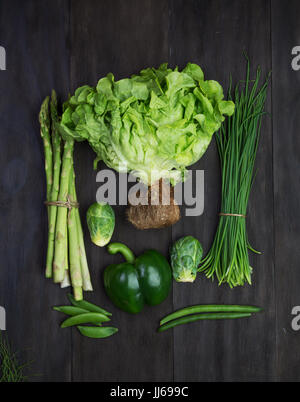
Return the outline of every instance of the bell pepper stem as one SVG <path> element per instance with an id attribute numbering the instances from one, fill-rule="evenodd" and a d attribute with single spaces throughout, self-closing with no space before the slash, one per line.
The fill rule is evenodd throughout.
<path id="1" fill-rule="evenodd" d="M 120 252 L 128 263 L 134 263 L 135 259 L 135 257 L 132 251 L 124 244 L 117 242 L 113 243 L 110 243 L 107 247 L 109 253 L 111 254 L 115 254 L 119 252 Z"/>

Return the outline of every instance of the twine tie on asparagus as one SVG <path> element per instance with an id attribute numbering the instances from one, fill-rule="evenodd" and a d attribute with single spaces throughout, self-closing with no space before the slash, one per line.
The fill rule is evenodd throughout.
<path id="1" fill-rule="evenodd" d="M 66 201 L 62 201 L 56 200 L 58 201 L 46 201 L 43 203 L 47 206 L 55 206 L 68 208 L 69 211 L 68 214 L 69 215 L 72 209 L 75 208 L 79 208 L 79 203 L 77 202 L 71 201 L 70 197 L 68 196 Z"/>
<path id="2" fill-rule="evenodd" d="M 58 201 L 60 200 L 54 201 L 45 201 L 44 204 L 48 206 L 52 206 L 65 207 L 69 209 L 70 210 L 73 208 L 79 208 L 79 204 L 80 203 L 71 201 L 70 197 L 68 196 L 66 201 Z"/>
<path id="3" fill-rule="evenodd" d="M 246 218 L 246 215 L 233 213 L 225 213 L 221 212 L 220 214 L 219 212 L 219 216 L 230 216 L 239 217 Z"/>

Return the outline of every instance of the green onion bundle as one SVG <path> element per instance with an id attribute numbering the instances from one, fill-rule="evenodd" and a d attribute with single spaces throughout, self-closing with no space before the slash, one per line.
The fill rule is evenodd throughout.
<path id="1" fill-rule="evenodd" d="M 235 112 L 223 125 L 216 137 L 222 172 L 222 196 L 219 223 L 211 249 L 201 263 L 199 271 L 205 272 L 208 278 L 217 277 L 219 284 L 226 283 L 231 287 L 242 286 L 247 282 L 251 285 L 251 277 L 252 269 L 249 263 L 248 249 L 257 253 L 249 244 L 246 231 L 246 216 L 248 200 L 254 177 L 254 165 L 260 136 L 262 116 L 265 114 L 264 109 L 269 78 L 259 87 L 261 71 L 258 67 L 254 82 L 250 80 L 250 65 L 248 59 L 245 85 L 238 84 L 234 91 L 234 100 L 230 84 L 229 99 L 235 101 Z"/>
<path id="2" fill-rule="evenodd" d="M 1 335 L 1 330 L 0 333 L 0 382 L 23 382 L 27 381 L 27 377 L 24 373 L 29 364 L 21 364 L 17 358 L 17 354 L 12 349 L 9 343 L 5 337 Z"/>

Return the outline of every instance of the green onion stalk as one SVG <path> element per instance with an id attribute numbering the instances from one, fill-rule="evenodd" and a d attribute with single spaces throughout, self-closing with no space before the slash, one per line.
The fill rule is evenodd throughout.
<path id="1" fill-rule="evenodd" d="M 251 284 L 251 278 L 252 268 L 249 262 L 248 250 L 258 253 L 249 243 L 246 230 L 246 220 L 247 208 L 250 192 L 254 179 L 254 168 L 261 128 L 262 118 L 265 113 L 264 109 L 267 93 L 269 75 L 260 87 L 261 71 L 258 67 L 254 81 L 250 80 L 250 64 L 247 58 L 247 65 L 246 82 L 237 84 L 232 97 L 232 88 L 230 84 L 229 99 L 235 102 L 235 113 L 229 117 L 216 135 L 216 139 L 222 172 L 222 187 L 221 212 L 217 229 L 213 243 L 207 255 L 202 261 L 198 270 L 205 273 L 208 278 L 217 278 L 219 284 L 227 283 L 231 287 L 242 286 L 246 283 Z"/>

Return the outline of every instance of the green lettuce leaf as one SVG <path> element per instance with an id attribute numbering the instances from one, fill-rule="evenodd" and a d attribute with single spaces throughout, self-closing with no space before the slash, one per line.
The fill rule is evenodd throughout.
<path id="1" fill-rule="evenodd" d="M 96 88 L 86 85 L 77 89 L 72 97 L 64 105 L 64 111 L 58 127 L 64 138 L 72 138 L 77 141 L 87 140 L 97 155 L 96 162 L 103 160 L 106 165 L 120 172 L 130 172 L 138 177 L 146 184 L 150 184 L 161 178 L 168 179 L 174 184 L 184 179 L 187 167 L 199 160 L 205 152 L 213 135 L 220 127 L 224 119 L 224 115 L 231 116 L 234 112 L 234 102 L 224 100 L 223 89 L 218 82 L 211 80 L 204 80 L 203 70 L 196 64 L 188 63 L 184 70 L 170 69 L 167 64 L 162 64 L 158 69 L 148 68 L 143 70 L 137 75 L 117 81 L 111 73 L 99 80 Z"/>

